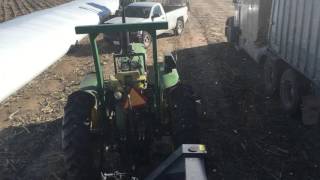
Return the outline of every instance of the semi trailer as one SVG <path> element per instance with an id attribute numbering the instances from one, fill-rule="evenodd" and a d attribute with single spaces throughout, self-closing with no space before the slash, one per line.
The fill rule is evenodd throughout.
<path id="1" fill-rule="evenodd" d="M 317 122 L 319 118 L 319 100 L 318 96 L 320 93 L 320 36 L 319 32 L 320 28 L 320 11 L 316 10 L 320 8 L 320 1 L 312 0 L 233 0 L 235 8 L 235 15 L 227 19 L 225 33 L 229 43 L 234 44 L 237 49 L 243 50 L 247 53 L 258 63 L 262 66 L 263 72 L 266 96 L 271 97 L 278 94 L 280 98 L 284 110 L 291 114 L 302 112 L 302 119 L 305 124 L 313 124 Z"/>

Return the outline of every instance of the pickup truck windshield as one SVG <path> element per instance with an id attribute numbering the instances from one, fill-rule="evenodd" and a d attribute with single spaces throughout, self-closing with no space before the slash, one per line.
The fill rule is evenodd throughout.
<path id="1" fill-rule="evenodd" d="M 150 13 L 151 9 L 151 7 L 142 7 L 132 6 L 128 6 L 126 9 L 126 17 L 144 18 L 149 18 Z"/>

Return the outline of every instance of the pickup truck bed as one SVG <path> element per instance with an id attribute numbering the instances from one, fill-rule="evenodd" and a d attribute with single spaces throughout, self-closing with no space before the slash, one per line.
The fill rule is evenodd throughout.
<path id="1" fill-rule="evenodd" d="M 173 6 L 175 5 L 172 5 L 168 6 L 163 6 L 165 12 L 168 13 L 175 10 L 186 7 L 184 6 L 179 6 L 177 5 Z"/>

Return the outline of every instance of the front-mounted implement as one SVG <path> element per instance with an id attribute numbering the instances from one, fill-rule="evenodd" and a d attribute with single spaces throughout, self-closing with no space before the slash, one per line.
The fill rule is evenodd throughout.
<path id="1" fill-rule="evenodd" d="M 80 89 L 69 96 L 64 115 L 62 136 L 63 140 L 63 148 L 69 179 L 117 179 L 121 180 L 128 179 L 160 179 L 171 177 L 177 179 L 191 179 L 185 171 L 190 166 L 204 173 L 202 155 L 206 152 L 202 145 L 184 145 L 159 166 L 160 162 L 171 154 L 175 148 L 179 147 L 183 144 L 197 144 L 197 124 L 196 99 L 190 86 L 183 85 L 180 81 L 176 65 L 176 60 L 172 54 L 166 55 L 163 62 L 158 62 L 156 30 L 167 28 L 168 22 L 153 23 L 106 25 L 76 27 L 76 34 L 88 34 L 91 44 L 95 68 L 95 72 L 87 75 L 80 85 Z M 150 33 L 153 39 L 153 65 L 148 67 L 146 50 L 142 44 L 137 43 L 129 44 L 118 54 L 113 57 L 115 74 L 107 78 L 103 72 L 103 68 L 100 61 L 96 39 L 100 33 L 129 32 L 142 30 Z M 157 169 L 148 176 L 153 169 Z M 203 179 L 202 176 L 196 179 Z"/>

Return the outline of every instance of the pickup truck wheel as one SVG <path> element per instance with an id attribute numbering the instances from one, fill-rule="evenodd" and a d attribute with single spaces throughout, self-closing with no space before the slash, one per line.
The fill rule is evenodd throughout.
<path id="1" fill-rule="evenodd" d="M 184 29 L 184 21 L 182 19 L 178 19 L 177 21 L 176 30 L 175 28 L 175 33 L 177 36 L 182 34 Z"/>
<path id="2" fill-rule="evenodd" d="M 299 79 L 299 75 L 293 70 L 291 69 L 287 69 L 283 74 L 281 78 L 280 89 L 280 96 L 281 102 L 283 107 L 286 112 L 292 115 L 298 112 L 301 101 L 301 84 Z"/>
<path id="3" fill-rule="evenodd" d="M 264 64 L 264 77 L 265 95 L 268 97 L 273 97 L 276 93 L 279 88 L 280 78 L 281 71 L 279 67 L 277 67 L 277 63 L 275 61 L 269 60 L 268 61 L 268 58 Z"/>
<path id="4" fill-rule="evenodd" d="M 88 119 L 91 113 L 91 109 L 94 105 L 94 101 L 92 97 L 88 94 L 83 92 L 76 92 L 69 96 L 67 104 L 65 108 L 65 112 L 62 125 L 62 147 L 64 155 L 65 164 L 67 169 L 67 180 L 78 180 L 97 179 L 99 174 L 98 168 L 94 165 L 94 158 L 92 148 L 93 142 L 93 138 L 91 138 L 90 128 L 88 124 Z"/>
<path id="5" fill-rule="evenodd" d="M 143 43 L 145 48 L 149 48 L 152 42 L 152 38 L 150 34 L 147 32 L 143 32 L 143 36 L 142 40 L 143 42 L 141 43 Z"/>

